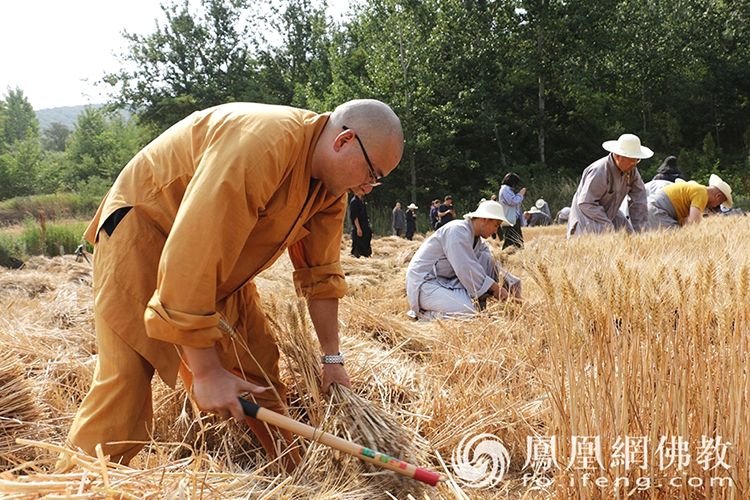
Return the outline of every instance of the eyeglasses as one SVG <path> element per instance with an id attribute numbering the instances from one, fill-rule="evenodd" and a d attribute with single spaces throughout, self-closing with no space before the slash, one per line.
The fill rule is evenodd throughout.
<path id="1" fill-rule="evenodd" d="M 374 169 L 367 153 L 358 135 L 359 134 L 355 134 L 355 138 L 358 142 L 362 151 L 364 158 L 366 161 L 370 171 L 372 177 L 374 181 L 362 184 L 371 187 L 377 186 L 382 184 L 382 177 L 379 177 Z M 343 130 L 349 130 L 348 126 L 342 126 Z"/>

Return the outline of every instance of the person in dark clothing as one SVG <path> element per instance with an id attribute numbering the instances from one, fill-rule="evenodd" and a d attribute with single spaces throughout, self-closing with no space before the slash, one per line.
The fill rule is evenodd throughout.
<path id="1" fill-rule="evenodd" d="M 542 226 L 547 226 L 551 225 L 551 220 L 549 216 L 535 206 L 528 211 L 524 212 L 524 218 L 526 219 L 526 223 L 528 227 Z"/>
<path id="2" fill-rule="evenodd" d="M 443 226 L 449 222 L 455 219 L 455 210 L 452 204 L 452 197 L 448 194 L 444 199 L 444 203 L 438 207 L 438 213 L 439 221 L 437 225 L 436 224 L 436 229 Z"/>
<path id="3" fill-rule="evenodd" d="M 681 172 L 677 165 L 677 158 L 673 156 L 669 156 L 664 161 L 661 166 L 657 169 L 657 173 L 652 180 L 666 180 L 670 182 L 675 182 L 678 178 L 688 181 Z"/>
<path id="4" fill-rule="evenodd" d="M 413 239 L 413 236 L 416 230 L 416 214 L 415 210 L 418 208 L 413 202 L 407 207 L 407 211 L 405 213 L 405 220 L 406 228 L 405 235 L 406 239 L 411 240 Z"/>
<path id="5" fill-rule="evenodd" d="M 437 199 L 432 202 L 429 215 L 430 219 L 430 226 L 433 231 L 437 228 L 437 225 L 439 221 L 438 213 L 438 209 L 440 205 L 440 201 Z"/>
<path id="6" fill-rule="evenodd" d="M 351 254 L 358 259 L 361 256 L 370 257 L 372 253 L 371 244 L 372 232 L 367 214 L 366 204 L 361 196 L 354 194 L 350 202 L 349 209 L 350 220 L 352 225 L 351 231 L 352 243 Z"/>

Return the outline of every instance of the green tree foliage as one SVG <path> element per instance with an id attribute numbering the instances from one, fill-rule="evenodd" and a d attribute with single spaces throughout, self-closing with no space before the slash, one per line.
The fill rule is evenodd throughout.
<path id="1" fill-rule="evenodd" d="M 286 104 L 324 112 L 351 98 L 378 98 L 391 105 L 402 119 L 407 144 L 402 164 L 370 198 L 373 205 L 415 202 L 426 209 L 429 200 L 451 193 L 459 206 L 468 208 L 496 191 L 506 172 L 517 171 L 525 186 L 541 186 L 529 192 L 529 203 L 542 194 L 553 200 L 554 185 L 570 186 L 590 162 L 605 154 L 600 144 L 625 132 L 636 133 L 657 155 L 639 166 L 647 181 L 665 156 L 676 155 L 685 174 L 701 181 L 714 171 L 731 180 L 738 193 L 748 194 L 747 166 L 750 161 L 750 2 L 726 0 L 642 0 L 373 0 L 358 3 L 343 24 L 331 23 L 316 0 L 283 0 L 272 5 L 269 0 L 177 0 L 163 8 L 168 20 L 147 37 L 124 33 L 130 48 L 122 55 L 123 69 L 104 78 L 117 89 L 112 105 L 131 110 L 150 138 L 193 111 L 228 101 L 251 101 Z M 44 152 L 38 151 L 39 133 L 21 90 L 15 89 L 0 106 L 0 196 L 32 189 L 52 191 L 62 185 L 99 193 L 143 143 L 131 125 L 87 111 L 61 151 L 62 136 L 44 135 Z"/>
<path id="2" fill-rule="evenodd" d="M 18 141 L 22 141 L 31 136 L 38 137 L 39 131 L 39 125 L 32 106 L 24 95 L 21 89 L 17 88 L 14 90 L 8 89 L 5 99 L 2 126 L 2 141 L 7 146 L 11 146 Z"/>
<path id="3" fill-rule="evenodd" d="M 79 115 L 74 132 L 70 136 L 61 166 L 60 179 L 62 184 L 71 188 L 79 189 L 81 185 L 96 179 L 103 179 L 111 185 L 121 170 L 145 143 L 144 134 L 131 120 L 126 121 L 120 114 L 109 114 L 101 109 L 88 107 Z"/>
<path id="4" fill-rule="evenodd" d="M 259 69 L 258 76 L 263 87 L 267 102 L 279 103 L 323 111 L 327 110 L 324 103 L 325 95 L 331 84 L 332 78 L 329 54 L 332 49 L 331 34 L 323 8 L 314 6 L 310 0 L 290 0 L 287 4 L 276 11 L 277 15 L 269 20 L 270 27 L 282 36 L 280 47 L 270 46 L 261 50 L 258 57 Z"/>
<path id="5" fill-rule="evenodd" d="M 157 25 L 156 32 L 148 36 L 126 33 L 122 34 L 130 44 L 129 51 L 120 56 L 123 65 L 133 69 L 107 75 L 103 81 L 118 88 L 113 104 L 122 109 L 128 109 L 138 116 L 140 123 L 152 127 L 155 134 L 162 131 L 194 111 L 230 101 L 255 101 L 263 99 L 254 74 L 254 64 L 251 57 L 256 41 L 249 18 L 242 20 L 243 11 L 252 12 L 253 6 L 245 0 L 203 0 L 197 13 L 192 13 L 189 0 L 162 7 L 167 19 L 165 26 Z"/>
<path id="6" fill-rule="evenodd" d="M 749 71 L 746 28 L 748 9 L 747 2 L 681 0 L 676 2 L 605 0 L 528 0 L 505 2 L 437 0 L 423 3 L 375 0 L 346 26 L 358 50 L 350 50 L 356 68 L 366 68 L 365 86 L 353 77 L 353 85 L 396 105 L 408 131 L 412 127 L 418 185 L 428 188 L 429 198 L 440 198 L 446 192 L 474 198 L 496 191 L 499 179 L 508 171 L 517 171 L 526 184 L 567 176 L 576 177 L 587 164 L 604 154 L 600 144 L 625 132 L 634 132 L 657 151 L 656 164 L 665 156 L 686 150 L 695 152 L 682 167 L 687 174 L 740 169 L 748 152 L 742 134 L 748 128 Z M 410 14 L 409 41 L 413 42 L 409 70 L 420 85 L 412 86 L 412 106 L 400 107 L 404 80 L 395 56 L 405 46 L 396 29 Z M 385 196 L 403 200 L 403 178 Z M 713 157 L 702 147 L 707 133 L 715 142 Z M 431 14 L 422 17 L 412 14 L 423 5 Z M 403 177 L 406 168 L 394 174 Z"/>
<path id="7" fill-rule="evenodd" d="M 0 200 L 15 196 L 32 194 L 35 190 L 42 157 L 39 141 L 39 130 L 38 123 L 32 107 L 21 90 L 17 88 L 16 90 L 9 90 L 0 108 L 0 123 L 2 123 L 0 147 Z"/>
<path id="8" fill-rule="evenodd" d="M 65 152 L 66 142 L 72 130 L 60 122 L 54 122 L 42 132 L 42 144 L 45 150 L 50 151 Z"/>

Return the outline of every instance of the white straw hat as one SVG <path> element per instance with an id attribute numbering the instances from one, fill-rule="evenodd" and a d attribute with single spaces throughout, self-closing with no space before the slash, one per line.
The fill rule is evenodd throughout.
<path id="1" fill-rule="evenodd" d="M 418 207 L 413 203 L 412 203 L 406 208 L 413 209 L 418 209 Z"/>
<path id="2" fill-rule="evenodd" d="M 476 211 L 464 214 L 463 218 L 482 218 L 500 220 L 507 223 L 508 222 L 503 205 L 495 201 L 489 201 L 481 202 Z"/>
<path id="3" fill-rule="evenodd" d="M 545 204 L 545 200 L 541 198 L 537 200 L 536 199 L 535 206 L 536 208 L 541 210 L 544 206 Z"/>
<path id="4" fill-rule="evenodd" d="M 636 135 L 630 134 L 624 134 L 619 137 L 617 141 L 612 140 L 604 142 L 602 145 L 604 149 L 615 154 L 629 158 L 642 159 L 650 158 L 654 154 L 653 151 L 646 147 L 641 145 L 640 139 Z"/>
<path id="5" fill-rule="evenodd" d="M 725 195 L 726 201 L 722 205 L 728 209 L 732 208 L 733 203 L 732 194 L 731 196 L 732 191 L 731 187 L 725 182 L 716 174 L 712 174 L 709 179 L 709 185 L 717 188 Z"/>

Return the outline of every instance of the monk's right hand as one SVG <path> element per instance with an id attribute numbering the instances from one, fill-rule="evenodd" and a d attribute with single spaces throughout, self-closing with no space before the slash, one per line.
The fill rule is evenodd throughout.
<path id="1" fill-rule="evenodd" d="M 237 395 L 248 392 L 258 394 L 268 389 L 244 380 L 236 376 L 222 367 L 215 348 L 195 348 L 183 346 L 183 352 L 193 377 L 190 395 L 201 410 L 212 413 L 223 419 L 234 418 L 241 423 L 245 417 Z"/>

